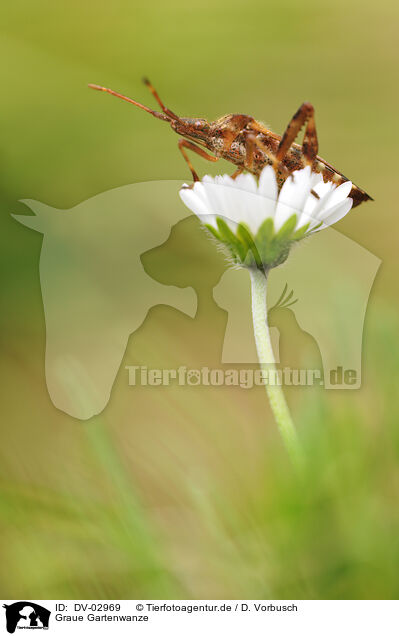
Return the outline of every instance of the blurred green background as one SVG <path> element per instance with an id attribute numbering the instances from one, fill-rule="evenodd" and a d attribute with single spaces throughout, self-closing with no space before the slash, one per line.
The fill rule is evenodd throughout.
<path id="1" fill-rule="evenodd" d="M 1 548 L 0 597 L 9 598 L 399 598 L 399 438 L 397 273 L 399 224 L 396 201 L 398 132 L 397 39 L 398 4 L 394 1 L 278 2 L 203 1 L 195 6 L 186 2 L 62 2 L 16 0 L 4 7 L 0 41 L 1 87 L 1 276 L 3 299 L 1 322 Z M 177 388 L 148 389 L 127 387 L 125 363 L 173 368 L 182 363 L 201 367 L 203 342 L 215 353 L 208 366 L 219 365 L 217 345 L 212 350 L 212 325 L 223 325 L 224 312 L 208 297 L 192 322 L 165 305 L 153 307 L 141 329 L 132 336 L 107 409 L 85 424 L 57 411 L 49 399 L 44 378 L 45 327 L 38 268 L 42 236 L 14 222 L 9 213 L 28 213 L 20 198 L 33 198 L 64 209 L 103 191 L 132 182 L 190 177 L 177 150 L 177 138 L 166 125 L 117 100 L 87 89 L 87 82 L 102 83 L 152 106 L 152 99 L 140 79 L 148 74 L 167 105 L 183 116 L 216 117 L 229 112 L 249 113 L 281 133 L 296 108 L 306 99 L 315 105 L 321 155 L 371 194 L 376 201 L 360 207 L 338 224 L 338 229 L 382 259 L 369 304 L 364 334 L 363 385 L 359 391 L 286 390 L 308 459 L 306 473 L 301 483 L 293 473 L 279 439 L 263 390 Z M 221 259 L 192 223 L 170 254 L 170 271 L 175 273 L 177 257 L 187 264 L 192 249 L 210 281 L 220 273 Z M 195 163 L 200 173 L 210 172 L 210 165 L 198 158 Z M 214 174 L 231 166 L 211 166 Z M 157 276 L 156 261 L 147 270 Z"/>

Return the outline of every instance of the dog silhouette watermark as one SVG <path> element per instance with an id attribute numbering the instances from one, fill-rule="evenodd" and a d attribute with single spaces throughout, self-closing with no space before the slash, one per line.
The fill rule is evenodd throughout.
<path id="1" fill-rule="evenodd" d="M 14 216 L 19 222 L 43 235 L 39 268 L 46 327 L 45 375 L 50 397 L 56 407 L 76 418 L 87 419 L 99 413 L 106 407 L 130 337 L 141 327 L 150 309 L 161 304 L 172 309 L 204 338 L 203 357 L 217 355 L 221 365 L 258 364 L 251 323 L 249 278 L 247 271 L 232 271 L 178 198 L 179 181 L 158 181 L 133 184 L 105 192 L 66 210 L 55 209 L 36 201 L 23 201 L 35 214 Z M 358 388 L 361 383 L 361 356 L 364 320 L 371 289 L 380 263 L 378 258 L 334 229 L 330 228 L 313 236 L 292 252 L 287 262 L 271 272 L 268 293 L 268 305 L 289 317 L 299 336 L 308 341 L 319 356 L 326 388 Z M 279 361 L 284 341 L 280 325 L 271 328 L 276 357 Z M 286 286 L 289 294 L 294 290 L 296 304 L 278 304 L 279 297 Z M 303 364 L 289 364 L 294 370 L 303 368 Z M 215 359 L 203 363 L 215 368 Z"/>

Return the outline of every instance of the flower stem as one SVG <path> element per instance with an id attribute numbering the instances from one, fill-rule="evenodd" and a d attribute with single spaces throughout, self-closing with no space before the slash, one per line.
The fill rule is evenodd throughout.
<path id="1" fill-rule="evenodd" d="M 258 269 L 250 269 L 252 300 L 252 306 L 253 322 L 256 345 L 260 367 L 265 372 L 265 387 L 274 416 L 284 443 L 294 465 L 297 469 L 302 466 L 302 455 L 296 432 L 284 395 L 282 388 L 277 379 L 277 373 L 272 373 L 274 383 L 270 384 L 270 371 L 276 371 L 275 359 L 271 343 L 267 317 L 267 306 L 266 301 L 267 275 Z"/>

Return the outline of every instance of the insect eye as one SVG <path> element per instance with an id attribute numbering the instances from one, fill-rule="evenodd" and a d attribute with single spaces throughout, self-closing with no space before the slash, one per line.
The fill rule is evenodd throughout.
<path id="1" fill-rule="evenodd" d="M 199 119 L 194 122 L 194 127 L 199 130 L 205 130 L 207 126 L 207 122 L 204 120 Z"/>

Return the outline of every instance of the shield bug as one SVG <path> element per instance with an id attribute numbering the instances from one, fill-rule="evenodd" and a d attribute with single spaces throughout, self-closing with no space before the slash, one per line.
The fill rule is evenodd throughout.
<path id="1" fill-rule="evenodd" d="M 187 154 L 187 149 L 214 163 L 222 158 L 237 166 L 232 178 L 246 170 L 258 176 L 265 165 L 269 164 L 274 167 L 280 186 L 292 172 L 309 165 L 314 172 L 321 173 L 324 180 L 339 185 L 348 180 L 343 174 L 318 155 L 318 144 L 313 105 L 305 101 L 292 117 L 283 135 L 278 135 L 250 116 L 243 114 L 227 114 L 210 123 L 205 119 L 180 117 L 164 105 L 157 92 L 147 78 L 143 80 L 153 95 L 162 111 L 156 111 L 132 99 L 107 88 L 89 83 L 90 88 L 109 93 L 142 109 L 159 119 L 168 122 L 174 131 L 183 138 L 178 141 L 178 146 L 192 174 L 194 181 L 200 180 Z M 354 184 L 350 194 L 354 206 L 371 199 L 367 193 Z M 304 125 L 305 129 L 302 146 L 294 142 L 296 138 Z"/>

